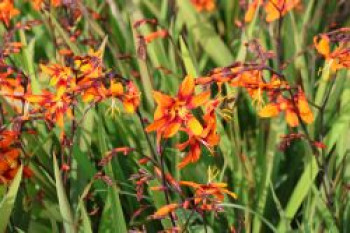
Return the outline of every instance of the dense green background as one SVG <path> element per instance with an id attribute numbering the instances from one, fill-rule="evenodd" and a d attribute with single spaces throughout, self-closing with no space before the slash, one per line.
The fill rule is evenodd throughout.
<path id="1" fill-rule="evenodd" d="M 241 90 L 231 90 L 236 99 L 235 106 L 227 106 L 230 117 L 225 122 L 219 114 L 221 142 L 215 158 L 205 152 L 198 163 L 189 166 L 179 171 L 176 166 L 180 159 L 180 152 L 174 149 L 177 139 L 172 140 L 165 150 L 167 169 L 179 180 L 190 180 L 202 183 L 207 182 L 207 166 L 215 166 L 221 171 L 216 181 L 229 183 L 229 189 L 239 194 L 237 201 L 227 199 L 224 205 L 226 212 L 218 215 L 206 215 L 207 232 L 228 232 L 231 226 L 244 232 L 350 232 L 350 207 L 348 187 L 350 183 L 349 133 L 350 115 L 350 73 L 344 70 L 331 77 L 327 66 L 313 47 L 313 36 L 331 30 L 329 26 L 336 21 L 338 28 L 348 26 L 350 22 L 349 2 L 333 0 L 302 0 L 302 8 L 289 13 L 283 18 L 282 35 L 285 61 L 290 62 L 283 72 L 291 83 L 301 85 L 312 102 L 321 106 L 327 92 L 332 93 L 321 115 L 317 108 L 312 108 L 316 117 L 315 122 L 308 127 L 312 138 L 317 139 L 322 135 L 327 148 L 321 155 L 327 163 L 320 173 L 308 144 L 302 140 L 296 141 L 284 152 L 278 150 L 280 136 L 296 130 L 288 129 L 283 117 L 267 120 L 259 119 L 246 93 Z M 137 161 L 139 154 L 133 153 L 128 156 L 119 156 L 102 170 L 116 182 L 111 186 L 100 180 L 94 182 L 93 177 L 100 168 L 96 165 L 106 152 L 116 147 L 130 146 L 149 154 L 150 149 L 138 117 L 134 115 L 122 114 L 113 117 L 106 113 L 111 101 L 99 105 L 87 114 L 74 142 L 72 171 L 67 185 L 63 185 L 59 169 L 60 159 L 55 159 L 54 154 L 59 152 L 59 128 L 49 132 L 40 122 L 32 124 L 39 131 L 38 135 L 26 135 L 23 140 L 28 153 L 33 155 L 30 166 L 34 172 L 33 178 L 21 181 L 19 174 L 7 192 L 7 187 L 1 186 L 0 221 L 0 232 L 7 228 L 8 232 L 125 232 L 129 229 L 145 224 L 148 232 L 155 232 L 171 226 L 169 220 L 148 220 L 147 216 L 166 203 L 161 193 L 147 191 L 145 203 L 152 206 L 139 216 L 132 219 L 133 214 L 140 206 L 136 200 L 134 184 L 127 178 L 139 169 Z M 228 65 L 236 61 L 243 61 L 251 59 L 244 44 L 248 40 L 255 38 L 268 50 L 275 50 L 274 41 L 277 23 L 267 24 L 260 15 L 242 29 L 235 25 L 235 20 L 244 20 L 244 11 L 237 0 L 217 0 L 217 11 L 210 13 L 197 13 L 188 0 L 167 1 L 163 0 L 110 0 L 102 1 L 86 0 L 84 6 L 95 10 L 103 16 L 104 21 L 94 21 L 88 11 L 77 24 L 86 38 L 91 36 L 101 42 L 107 37 L 104 59 L 106 66 L 137 82 L 142 92 L 141 114 L 152 122 L 154 104 L 151 94 L 153 89 L 174 94 L 183 77 L 188 73 L 196 76 L 203 75 L 215 67 Z M 51 9 L 49 13 L 33 11 L 28 2 L 15 1 L 22 14 L 14 20 L 42 19 L 44 24 L 16 35 L 18 40 L 28 44 L 21 53 L 13 56 L 16 64 L 29 74 L 38 89 L 47 85 L 41 80 L 38 64 L 42 61 L 58 62 L 59 58 L 53 42 L 59 38 L 78 54 L 85 54 L 89 47 L 70 42 L 66 33 L 57 20 L 65 14 L 59 9 Z M 137 32 L 131 27 L 134 21 L 142 18 L 157 18 L 160 24 L 169 30 L 172 39 L 157 40 L 147 46 L 147 61 L 136 58 L 137 33 L 146 34 L 157 29 L 143 25 Z M 326 207 L 322 181 L 328 178 L 334 204 L 332 208 Z M 191 220 L 189 232 L 205 232 L 202 217 L 195 215 Z M 128 60 L 117 59 L 119 54 L 131 54 L 132 58 Z M 158 69 L 159 65 L 171 70 L 171 74 L 166 74 Z M 135 79 L 131 74 L 135 69 L 141 76 Z M 96 215 L 88 215 L 94 208 L 99 208 Z M 179 212 L 180 220 L 184 222 L 187 216 Z M 324 123 L 320 127 L 320 115 L 324 117 Z M 85 108 L 81 105 L 80 116 Z M 277 66 L 272 60 L 271 67 Z M 0 33 L 5 32 L 2 26 Z M 175 195 L 171 198 L 176 201 Z"/>

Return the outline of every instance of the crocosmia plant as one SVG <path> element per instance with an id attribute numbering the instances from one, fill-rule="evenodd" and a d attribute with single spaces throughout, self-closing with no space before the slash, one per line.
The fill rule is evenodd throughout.
<path id="1" fill-rule="evenodd" d="M 324 0 L 45 0 L 0 0 L 0 232 L 58 233 L 99 232 L 135 233 L 264 232 L 350 232 L 350 1 Z"/>

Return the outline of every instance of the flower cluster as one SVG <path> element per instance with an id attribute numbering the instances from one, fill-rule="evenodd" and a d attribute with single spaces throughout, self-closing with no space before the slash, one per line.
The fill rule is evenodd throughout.
<path id="1" fill-rule="evenodd" d="M 2 129 L 0 129 L 0 184 L 9 183 L 15 176 L 22 163 L 20 158 L 21 152 L 19 148 L 20 144 L 19 138 L 20 134 L 18 132 Z M 24 177 L 30 177 L 32 174 L 31 170 L 26 166 L 23 167 Z"/>
<path id="2" fill-rule="evenodd" d="M 300 0 L 254 0 L 249 5 L 245 15 L 245 22 L 251 22 L 259 7 L 263 7 L 264 10 L 266 14 L 266 21 L 268 22 L 272 22 L 280 18 L 285 15 L 294 8 L 298 6 L 300 4 Z"/>
<path id="3" fill-rule="evenodd" d="M 105 74 L 102 62 L 101 51 L 90 51 L 89 55 L 81 56 L 77 56 L 73 57 L 72 67 L 58 64 L 45 65 L 41 65 L 42 72 L 48 76 L 50 85 L 54 87 L 53 91 L 47 90 L 43 90 L 41 94 L 36 94 L 28 93 L 24 95 L 24 99 L 33 106 L 30 114 L 43 114 L 45 120 L 55 123 L 62 128 L 64 127 L 65 117 L 71 120 L 74 118 L 73 113 L 73 108 L 76 104 L 79 97 L 85 102 L 91 104 L 95 104 L 109 98 L 115 98 L 121 100 L 127 112 L 133 113 L 139 105 L 140 94 L 137 88 L 132 82 L 116 77 L 109 73 Z"/>
<path id="4" fill-rule="evenodd" d="M 350 41 L 350 31 L 347 27 L 339 30 L 328 33 L 325 33 L 314 37 L 314 44 L 318 52 L 323 55 L 326 60 L 330 65 L 332 71 L 336 71 L 343 68 L 350 69 L 350 49 L 348 45 Z M 339 44 L 332 51 L 331 47 L 332 43 Z"/>

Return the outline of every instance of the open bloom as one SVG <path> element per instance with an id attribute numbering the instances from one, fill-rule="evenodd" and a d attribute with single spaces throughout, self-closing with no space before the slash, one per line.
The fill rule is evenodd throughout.
<path id="1" fill-rule="evenodd" d="M 270 95 L 281 92 L 281 88 L 289 88 L 289 85 L 285 82 L 282 81 L 274 75 L 269 82 L 265 82 L 263 79 L 262 71 L 258 70 L 254 70 L 248 71 L 243 72 L 235 77 L 235 78 L 231 80 L 230 84 L 235 87 L 244 87 L 252 99 L 254 104 L 259 108 L 263 105 L 264 101 L 263 100 L 263 96 L 264 92 Z"/>
<path id="2" fill-rule="evenodd" d="M 30 103 L 35 104 L 36 109 L 35 111 L 39 112 L 43 112 L 45 119 L 51 121 L 55 122 L 60 128 L 64 128 L 64 118 L 67 117 L 72 120 L 73 114 L 71 107 L 72 101 L 72 97 L 66 93 L 61 93 L 57 92 L 56 94 L 46 91 L 43 91 L 43 93 L 38 95 L 28 94 L 25 95 L 25 100 Z"/>
<path id="3" fill-rule="evenodd" d="M 55 86 L 57 90 L 58 93 L 63 93 L 67 91 L 67 89 L 71 89 L 76 87 L 76 81 L 72 71 L 70 67 L 63 66 L 58 64 L 53 64 L 51 65 L 40 65 L 40 66 L 42 73 L 47 74 L 50 78 L 50 85 Z"/>
<path id="4" fill-rule="evenodd" d="M 346 42 L 340 42 L 339 46 L 332 51 L 331 52 L 330 43 L 330 38 L 326 35 L 322 35 L 319 37 L 314 37 L 314 44 L 318 52 L 324 56 L 326 60 L 326 61 L 330 62 L 332 71 L 336 71 L 340 69 L 345 68 L 350 69 L 350 48 L 346 46 Z"/>
<path id="5" fill-rule="evenodd" d="M 206 103 L 210 96 L 210 91 L 206 91 L 201 93 L 197 95 L 194 95 L 195 82 L 193 77 L 187 76 L 182 83 L 179 89 L 178 93 L 176 97 L 172 97 L 161 93 L 162 92 L 155 91 L 153 95 L 155 100 L 158 105 L 155 111 L 154 116 L 154 122 L 147 127 L 146 130 L 148 132 L 156 131 L 158 140 L 162 137 L 169 138 L 175 135 L 179 130 L 182 125 L 184 128 L 189 130 L 192 134 L 198 136 L 202 134 L 203 128 L 201 124 L 194 116 L 191 111 L 193 109 Z"/>
<path id="6" fill-rule="evenodd" d="M 10 21 L 12 18 L 20 13 L 20 11 L 14 7 L 13 2 L 12 0 L 2 0 L 0 3 L 0 21 L 3 21 L 7 27 L 8 25 L 9 27 Z"/>
<path id="7" fill-rule="evenodd" d="M 203 118 L 204 119 L 203 132 L 199 135 L 195 135 L 188 130 L 187 131 L 189 136 L 188 140 L 182 143 L 177 145 L 177 148 L 182 151 L 189 147 L 189 150 L 184 158 L 178 166 L 180 168 L 184 167 L 190 163 L 194 163 L 199 160 L 201 153 L 201 145 L 203 145 L 211 152 L 213 152 L 213 147 L 217 145 L 219 142 L 220 137 L 217 133 L 216 128 L 217 128 L 215 112 L 214 111 L 220 101 L 215 100 L 209 104 L 206 109 L 206 113 Z"/>
<path id="8" fill-rule="evenodd" d="M 217 205 L 221 203 L 224 199 L 224 195 L 226 194 L 230 196 L 235 199 L 237 198 L 237 195 L 227 189 L 227 184 L 225 183 L 217 183 L 199 184 L 189 181 L 181 181 L 179 182 L 181 186 L 187 186 L 192 188 L 195 190 L 194 197 L 194 204 L 199 207 L 202 211 L 206 211 L 217 210 L 218 206 Z"/>
<path id="9" fill-rule="evenodd" d="M 285 117 L 287 122 L 289 126 L 294 127 L 299 126 L 299 121 L 298 114 L 303 121 L 308 124 L 312 123 L 314 119 L 313 113 L 310 109 L 304 93 L 300 90 L 292 99 L 287 99 L 280 95 L 275 102 L 268 104 L 259 111 L 259 116 L 265 118 L 278 116 L 282 111 L 285 111 Z"/>
<path id="10" fill-rule="evenodd" d="M 192 3 L 198 12 L 205 11 L 213 11 L 215 8 L 215 0 L 191 0 Z"/>
<path id="11" fill-rule="evenodd" d="M 22 110 L 22 103 L 20 100 L 16 100 L 13 96 L 19 96 L 23 95 L 24 91 L 24 89 L 21 83 L 22 83 L 22 76 L 16 72 L 10 67 L 9 67 L 4 64 L 0 64 L 0 96 L 6 100 L 8 100 L 8 104 L 17 112 L 21 112 Z"/>
<path id="12" fill-rule="evenodd" d="M 268 22 L 272 22 L 276 20 L 285 15 L 294 8 L 300 3 L 300 0 L 254 0 L 248 7 L 248 9 L 245 15 L 245 21 L 247 22 L 251 22 L 259 6 L 263 6 L 264 9 L 266 13 L 266 21 Z"/>
<path id="13" fill-rule="evenodd" d="M 141 93 L 139 91 L 137 87 L 133 82 L 129 82 L 127 85 L 127 92 L 122 96 L 122 100 L 124 108 L 127 113 L 134 113 L 140 104 L 140 97 Z"/>

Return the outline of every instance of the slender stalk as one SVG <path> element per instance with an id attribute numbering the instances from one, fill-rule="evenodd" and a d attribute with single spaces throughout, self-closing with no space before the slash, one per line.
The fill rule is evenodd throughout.
<path id="1" fill-rule="evenodd" d="M 283 46 L 281 38 L 281 34 L 283 22 L 283 18 L 282 15 L 281 15 L 278 21 L 277 35 L 276 38 L 276 58 L 277 70 L 281 71 L 281 67 L 283 62 Z"/>
<path id="2" fill-rule="evenodd" d="M 146 139 L 151 151 L 151 153 L 153 160 L 158 161 L 157 156 L 156 157 L 157 153 L 157 152 L 153 145 L 149 136 L 146 131 L 145 132 L 146 127 L 145 123 L 144 123 L 142 115 L 139 109 L 138 108 L 136 112 L 142 126 L 142 130 L 146 138 Z"/>
<path id="3" fill-rule="evenodd" d="M 153 160 L 158 162 L 157 158 L 160 158 L 160 165 L 159 163 L 161 170 L 161 178 L 162 184 L 164 188 L 164 193 L 167 205 L 171 204 L 170 203 L 169 190 L 168 185 L 166 180 L 165 171 L 165 164 L 164 157 L 162 154 L 162 150 L 159 151 L 159 154 L 158 152 L 154 147 L 149 137 L 149 135 L 145 130 L 145 124 L 144 124 L 142 115 L 140 111 L 141 110 L 137 110 L 137 114 L 141 123 L 145 136 L 151 150 Z M 175 220 L 171 213 L 169 213 L 169 216 L 173 227 L 177 226 L 176 225 Z"/>
<path id="4" fill-rule="evenodd" d="M 162 184 L 164 188 L 165 186 L 164 193 L 167 205 L 171 204 L 170 203 L 169 190 L 167 187 L 167 183 L 165 175 L 165 164 L 164 157 L 161 152 L 160 157 L 160 161 L 162 177 Z M 170 212 L 169 215 L 171 222 L 174 228 L 176 225 L 175 220 Z"/>

